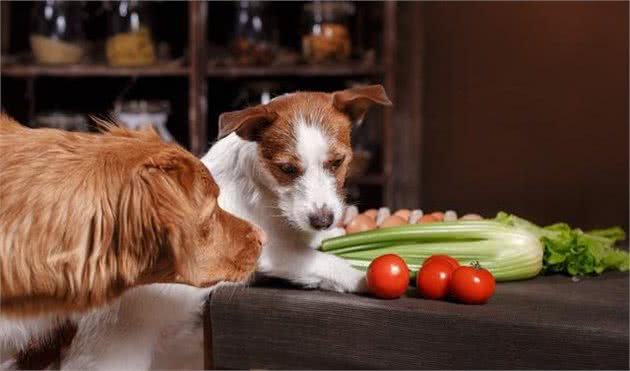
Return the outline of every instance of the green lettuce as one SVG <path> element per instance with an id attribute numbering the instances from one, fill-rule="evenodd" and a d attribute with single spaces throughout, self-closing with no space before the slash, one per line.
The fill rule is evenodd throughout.
<path id="1" fill-rule="evenodd" d="M 585 232 L 579 229 L 574 229 L 564 223 L 559 223 L 544 227 L 538 226 L 526 220 L 511 214 L 499 212 L 494 220 L 504 224 L 525 229 L 537 236 L 543 244 L 543 273 L 567 273 L 573 276 L 596 274 L 611 270 L 628 271 L 630 264 L 630 256 L 627 251 L 614 248 L 617 241 L 625 240 L 625 232 L 619 227 L 594 230 Z"/>

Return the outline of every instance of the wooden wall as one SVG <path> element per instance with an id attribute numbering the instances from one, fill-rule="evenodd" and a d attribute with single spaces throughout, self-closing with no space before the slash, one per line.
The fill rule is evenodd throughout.
<path id="1" fill-rule="evenodd" d="M 417 131 L 413 127 L 423 121 L 421 134 L 414 134 L 416 142 L 399 151 L 398 156 L 410 157 L 415 149 L 422 161 L 416 195 L 409 198 L 410 202 L 419 202 L 424 209 L 453 209 L 492 215 L 498 210 L 507 210 L 542 223 L 565 221 L 585 228 L 618 224 L 628 228 L 629 211 L 628 114 L 628 3 L 578 2 L 437 2 L 401 4 L 400 14 L 417 14 L 418 22 L 401 22 L 401 44 L 419 43 L 423 48 L 406 48 L 411 53 L 423 52 L 423 66 L 413 71 L 400 69 L 401 79 L 422 75 L 421 94 L 406 92 L 417 97 L 421 111 L 411 111 L 409 102 L 402 104 L 408 116 L 399 118 L 403 136 Z M 418 58 L 414 55 L 399 55 L 398 63 L 403 65 L 408 58 Z"/>

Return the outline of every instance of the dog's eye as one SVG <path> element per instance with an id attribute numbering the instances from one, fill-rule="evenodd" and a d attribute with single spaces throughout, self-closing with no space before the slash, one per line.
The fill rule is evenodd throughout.
<path id="1" fill-rule="evenodd" d="M 281 164 L 278 166 L 281 171 L 287 175 L 296 175 L 298 172 L 298 168 L 290 164 L 288 164 L 284 163 L 286 164 Z"/>
<path id="2" fill-rule="evenodd" d="M 331 164 L 331 168 L 334 170 L 338 169 L 343 163 L 345 158 L 346 157 L 342 157 L 334 160 Z"/>

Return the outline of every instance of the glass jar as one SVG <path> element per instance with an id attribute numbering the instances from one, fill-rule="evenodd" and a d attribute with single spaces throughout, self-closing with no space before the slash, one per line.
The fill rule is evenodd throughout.
<path id="1" fill-rule="evenodd" d="M 273 38 L 271 20 L 266 10 L 266 3 L 259 1 L 245 1 L 243 0 L 238 2 L 236 16 L 236 21 L 234 33 L 234 37 L 230 43 L 230 49 L 232 57 L 237 65 L 265 65 L 270 64 L 273 60 L 277 49 Z"/>
<path id="2" fill-rule="evenodd" d="M 170 111 L 170 103 L 166 101 L 127 100 L 129 101 L 119 101 L 115 103 L 113 115 L 117 122 L 129 129 L 134 130 L 139 130 L 148 126 L 153 127 L 164 141 L 171 142 L 174 140 L 172 135 L 168 130 L 166 125 Z"/>
<path id="3" fill-rule="evenodd" d="M 35 116 L 34 121 L 36 127 L 45 128 L 51 128 L 71 131 L 88 132 L 89 128 L 87 118 L 85 115 L 79 113 L 66 111 L 49 111 L 39 113 Z"/>
<path id="4" fill-rule="evenodd" d="M 151 29 L 151 22 L 149 8 L 150 3 L 130 0 L 122 0 L 114 3 L 114 8 L 109 21 L 109 36 L 106 41 L 105 49 L 108 63 L 113 66 L 128 66 L 133 67 L 150 65 L 156 62 L 156 49 L 154 40 Z"/>
<path id="5" fill-rule="evenodd" d="M 80 62 L 85 53 L 85 37 L 83 27 L 83 2 L 69 1 L 47 0 L 43 2 L 38 2 L 34 5 L 31 20 L 30 45 L 36 62 L 43 64 L 72 64 Z"/>
<path id="6" fill-rule="evenodd" d="M 302 37 L 302 54 L 306 61 L 317 63 L 328 61 L 341 61 L 349 58 L 351 51 L 350 20 L 353 15 L 355 10 L 354 5 L 348 2 L 324 1 L 314 1 L 304 5 L 304 17 L 305 31 Z"/>

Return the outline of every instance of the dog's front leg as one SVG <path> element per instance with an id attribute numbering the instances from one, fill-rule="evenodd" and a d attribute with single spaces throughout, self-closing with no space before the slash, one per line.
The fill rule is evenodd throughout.
<path id="1" fill-rule="evenodd" d="M 79 329 L 69 349 L 62 359 L 61 370 L 149 370 L 159 328 L 155 322 L 150 320 L 155 312 L 162 308 L 143 302 L 144 297 L 140 295 L 129 295 L 127 303 L 124 297 L 105 308 L 88 313 L 80 317 L 78 324 Z"/>
<path id="2" fill-rule="evenodd" d="M 282 278 L 309 288 L 318 288 L 332 291 L 361 293 L 367 291 L 366 274 L 353 268 L 349 263 L 342 259 L 304 246 L 300 248 L 287 248 L 264 252 L 259 263 L 259 271 L 274 277 Z"/>

